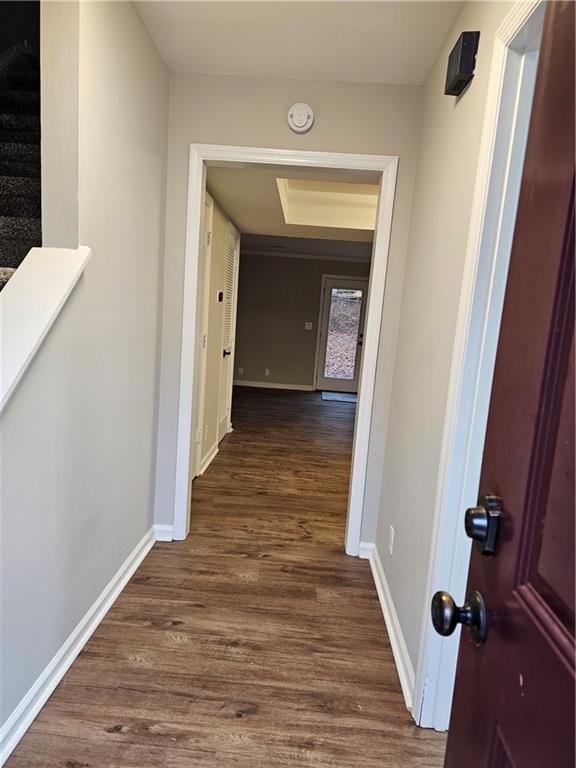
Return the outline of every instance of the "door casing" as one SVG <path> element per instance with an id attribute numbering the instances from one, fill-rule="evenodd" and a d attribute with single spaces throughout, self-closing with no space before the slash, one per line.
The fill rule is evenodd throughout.
<path id="1" fill-rule="evenodd" d="M 198 315 L 201 311 L 202 297 L 198 279 L 200 226 L 205 194 L 207 165 L 236 164 L 256 164 L 367 171 L 381 173 L 380 193 L 376 223 L 360 385 L 360 393 L 357 411 L 345 544 L 346 552 L 351 555 L 359 555 L 361 527 L 379 338 L 385 287 L 398 160 L 397 156 L 353 154 L 199 144 L 190 144 L 187 227 L 184 276 L 178 422 L 176 440 L 175 498 L 172 535 L 175 540 L 186 539 L 190 525 L 190 502 L 193 473 L 190 466 L 190 456 L 193 449 L 193 439 L 197 432 L 198 389 L 199 385 L 197 359 L 199 343 Z"/>
<path id="2" fill-rule="evenodd" d="M 474 192 L 453 352 L 439 472 L 433 514 L 434 520 L 426 591 L 422 607 L 422 629 L 411 710 L 417 724 L 443 731 L 449 726 L 458 652 L 459 630 L 446 639 L 435 633 L 430 620 L 430 598 L 438 589 L 446 589 L 461 606 L 465 596 L 471 545 L 463 527 L 463 510 L 476 504 L 491 388 L 529 124 L 536 74 L 539 44 L 544 18 L 544 1 L 516 3 L 496 33 Z"/>

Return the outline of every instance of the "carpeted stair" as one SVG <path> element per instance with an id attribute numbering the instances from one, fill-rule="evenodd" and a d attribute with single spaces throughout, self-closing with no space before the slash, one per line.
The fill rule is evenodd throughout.
<path id="1" fill-rule="evenodd" d="M 31 249 L 42 244 L 41 228 L 40 151 L 40 82 L 39 57 L 25 43 L 3 53 L 4 67 L 0 75 L 0 291 Z"/>

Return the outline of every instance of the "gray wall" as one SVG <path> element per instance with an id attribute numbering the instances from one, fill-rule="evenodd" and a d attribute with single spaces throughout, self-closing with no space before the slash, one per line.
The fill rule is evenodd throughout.
<path id="1" fill-rule="evenodd" d="M 79 8 L 80 95 L 79 168 L 80 240 L 93 248 L 93 258 L 1 416 L 1 659 L 1 715 L 4 722 L 134 548 L 151 527 L 155 438 L 158 303 L 161 276 L 168 97 L 168 74 L 132 6 L 124 3 L 84 3 Z M 49 87 L 50 70 L 45 70 L 43 88 Z"/>
<path id="2" fill-rule="evenodd" d="M 382 468 L 383 475 L 376 543 L 412 662 L 416 666 L 423 617 L 428 617 L 429 595 L 425 594 L 434 509 L 453 346 L 480 142 L 495 32 L 510 9 L 510 4 L 473 2 L 465 6 L 425 87 L 421 138 L 392 392 L 389 428 Z M 447 56 L 463 30 L 481 30 L 481 35 L 475 76 L 468 90 L 458 99 L 443 95 Z M 387 549 L 389 525 L 395 528 L 394 554 L 390 556 Z"/>
<path id="3" fill-rule="evenodd" d="M 245 254 L 241 252 L 240 267 L 234 380 L 309 386 L 313 385 L 322 275 L 369 276 L 370 263 L 304 259 Z M 305 321 L 312 321 L 312 330 L 305 330 Z M 266 368 L 270 369 L 270 377 L 263 375 Z M 243 367 L 243 376 L 238 373 L 238 367 Z"/>
<path id="4" fill-rule="evenodd" d="M 158 441 L 158 468 L 155 506 L 157 523 L 173 523 L 180 360 L 189 147 L 191 142 L 344 152 L 398 155 L 400 159 L 392 230 L 387 292 L 380 340 L 374 416 L 377 438 L 371 443 L 367 487 L 369 502 L 376 514 L 388 399 L 390 390 L 409 224 L 419 131 L 422 87 L 398 86 L 258 78 L 187 75 L 170 75 L 170 110 L 163 318 L 162 376 Z M 293 102 L 307 100 L 315 110 L 318 122 L 307 135 L 294 135 L 286 124 L 286 111 Z"/>

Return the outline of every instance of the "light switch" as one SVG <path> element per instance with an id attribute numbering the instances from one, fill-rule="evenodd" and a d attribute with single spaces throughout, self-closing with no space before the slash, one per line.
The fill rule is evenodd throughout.
<path id="1" fill-rule="evenodd" d="M 306 321 L 304 326 L 306 331 L 312 330 L 313 324 L 311 321 Z"/>

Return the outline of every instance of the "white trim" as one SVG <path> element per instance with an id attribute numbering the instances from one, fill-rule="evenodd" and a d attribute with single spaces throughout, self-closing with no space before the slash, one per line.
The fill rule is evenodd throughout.
<path id="1" fill-rule="evenodd" d="M 359 382 L 350 484 L 345 546 L 347 555 L 357 555 L 360 541 L 371 422 L 374 394 L 380 330 L 384 300 L 398 161 L 396 157 L 390 159 L 382 173 L 381 188 L 377 217 L 368 292 L 368 301 L 365 322 L 362 362 Z"/>
<path id="2" fill-rule="evenodd" d="M 371 261 L 371 255 L 346 256 L 340 255 L 318 254 L 308 254 L 293 252 L 287 252 L 276 250 L 241 249 L 242 256 L 251 256 L 271 258 L 283 258 L 307 260 L 353 263 L 365 263 L 369 264 Z"/>
<path id="3" fill-rule="evenodd" d="M 3 765 L 62 678 L 100 623 L 155 542 L 154 528 L 151 527 L 127 558 L 87 612 L 19 703 L 0 730 L 0 765 Z"/>
<path id="4" fill-rule="evenodd" d="M 199 472 L 199 476 L 203 475 L 206 471 L 219 451 L 219 447 L 217 443 L 211 448 L 206 457 L 202 460 Z"/>
<path id="5" fill-rule="evenodd" d="M 286 384 L 274 382 L 251 381 L 241 380 L 234 380 L 233 385 L 238 386 L 257 388 L 303 391 L 315 391 L 315 387 L 312 385 L 296 384 Z"/>
<path id="6" fill-rule="evenodd" d="M 361 541 L 359 545 L 359 550 L 358 557 L 362 559 L 370 559 L 371 554 L 374 549 L 375 545 L 373 542 L 363 542 Z"/>
<path id="7" fill-rule="evenodd" d="M 198 144 L 191 144 L 190 150 L 186 243 L 184 277 L 179 397 L 176 460 L 174 516 L 174 539 L 185 539 L 190 527 L 191 476 L 190 465 L 192 438 L 198 427 L 193 418 L 197 396 L 197 381 L 195 377 L 197 352 L 196 312 L 198 287 L 199 239 L 206 164 L 264 164 L 377 171 L 382 173 L 381 188 L 375 234 L 371 275 L 354 443 L 346 536 L 346 552 L 357 556 L 359 546 L 377 357 L 398 162 L 397 156 L 351 154 Z"/>
<path id="8" fill-rule="evenodd" d="M 173 541 L 173 526 L 164 524 L 153 524 L 154 536 L 156 541 Z"/>
<path id="9" fill-rule="evenodd" d="M 395 663 L 407 709 L 411 711 L 414 691 L 415 675 L 401 627 L 395 608 L 377 549 L 373 546 L 369 558 L 369 560 L 375 585 L 385 622 Z"/>
<path id="10" fill-rule="evenodd" d="M 448 729 L 456 669 L 459 634 L 444 639 L 434 632 L 429 617 L 429 600 L 437 588 L 449 591 L 458 603 L 464 598 L 469 564 L 470 542 L 464 534 L 463 511 L 476 503 L 492 380 L 529 123 L 537 64 L 537 46 L 532 43 L 541 31 L 545 3 L 532 2 L 516 4 L 496 34 L 474 193 L 452 360 L 437 488 L 433 514 L 434 518 L 425 602 L 422 608 L 422 625 L 412 714 L 418 724 L 440 730 Z"/>
<path id="11" fill-rule="evenodd" d="M 0 294 L 0 357 L 0 413 L 3 410 L 63 307 L 84 270 L 92 254 L 89 247 L 81 247 L 77 249 L 47 248 L 32 248 Z"/>

